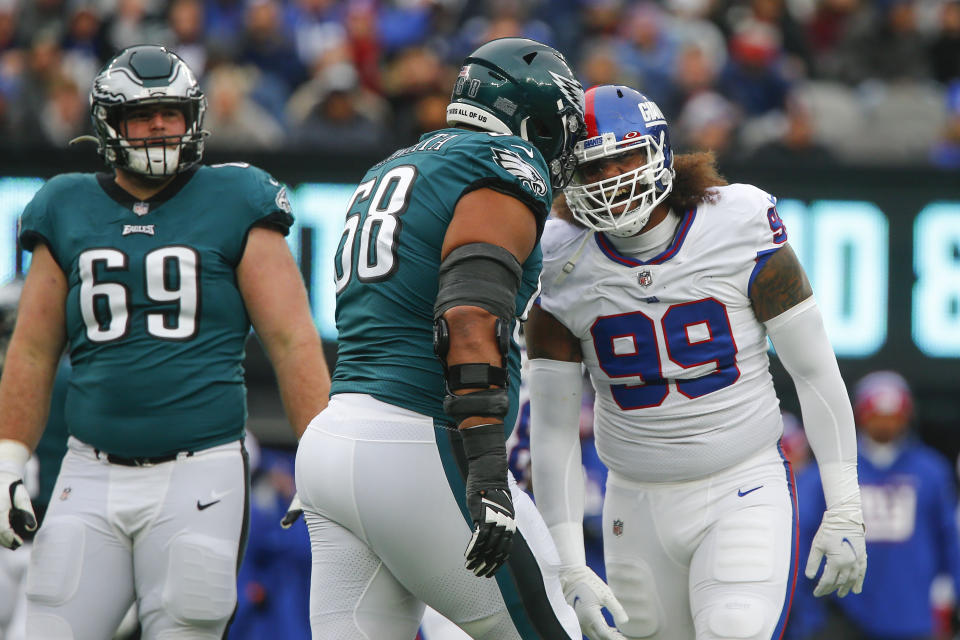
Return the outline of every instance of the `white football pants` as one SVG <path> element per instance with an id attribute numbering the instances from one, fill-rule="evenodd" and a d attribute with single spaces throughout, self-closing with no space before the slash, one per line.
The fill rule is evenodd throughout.
<path id="1" fill-rule="evenodd" d="M 426 603 L 478 640 L 581 639 L 577 617 L 564 600 L 557 575 L 559 558 L 547 528 L 531 500 L 510 480 L 517 521 L 510 561 L 492 578 L 478 578 L 464 568 L 464 552 L 473 531 L 465 503 L 463 472 L 456 459 L 463 451 L 451 439 L 452 431 L 436 428 L 429 417 L 379 401 L 365 394 L 336 394 L 325 410 L 312 421 L 299 443 L 296 466 L 297 487 L 304 507 L 312 544 L 311 625 L 314 640 L 413 640 Z"/>
<path id="2" fill-rule="evenodd" d="M 675 640 L 766 640 L 779 638 L 786 620 L 797 571 L 796 545 L 797 537 L 795 489 L 792 474 L 778 447 L 772 447 L 729 469 L 694 482 L 640 483 L 609 472 L 603 514 L 604 557 L 609 584 L 630 618 L 620 630 L 630 639 Z"/>
<path id="3" fill-rule="evenodd" d="M 136 599 L 144 638 L 206 640 L 220 639 L 236 607 L 236 580 L 239 553 L 245 541 L 248 475 L 246 457 L 238 440 L 153 466 L 131 467 L 112 464 L 97 458 L 93 448 L 71 437 L 43 524 L 36 537 L 27 578 L 27 637 L 33 640 L 103 640 L 111 637 L 127 611 Z"/>

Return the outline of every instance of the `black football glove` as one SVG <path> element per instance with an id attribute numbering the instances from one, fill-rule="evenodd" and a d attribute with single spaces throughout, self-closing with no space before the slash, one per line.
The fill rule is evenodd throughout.
<path id="1" fill-rule="evenodd" d="M 508 557 L 516 527 L 514 509 L 507 480 L 507 460 L 503 424 L 487 424 L 460 430 L 468 463 L 466 490 L 467 505 L 475 526 L 473 534 L 465 552 L 465 567 L 479 577 L 492 577 Z"/>
<path id="2" fill-rule="evenodd" d="M 284 529 L 288 529 L 300 518 L 303 513 L 303 507 L 298 495 L 295 493 L 285 514 L 280 523 L 280 526 Z"/>

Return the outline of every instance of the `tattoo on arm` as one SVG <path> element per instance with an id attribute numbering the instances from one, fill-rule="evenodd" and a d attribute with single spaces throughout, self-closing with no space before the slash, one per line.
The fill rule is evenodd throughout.
<path id="1" fill-rule="evenodd" d="M 749 293 L 756 317 L 761 322 L 765 322 L 810 297 L 813 293 L 810 283 L 796 255 L 788 244 L 784 245 L 772 255 L 756 276 Z"/>
<path id="2" fill-rule="evenodd" d="M 542 358 L 562 361 L 581 362 L 582 358 L 579 340 L 559 321 L 553 316 L 536 305 L 531 308 L 528 319 L 524 326 L 527 354 L 529 358 Z"/>

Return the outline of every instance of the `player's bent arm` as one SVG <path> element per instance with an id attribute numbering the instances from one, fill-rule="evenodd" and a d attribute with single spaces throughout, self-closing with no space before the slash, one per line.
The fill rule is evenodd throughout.
<path id="1" fill-rule="evenodd" d="M 751 300 L 758 319 L 763 322 L 776 351 L 796 386 L 808 439 L 822 473 L 825 466 L 827 472 L 823 479 L 828 507 L 858 492 L 856 481 L 856 441 L 852 410 L 832 347 L 829 342 L 806 274 L 789 245 L 785 245 L 768 260 L 755 279 L 751 291 Z M 838 472 L 843 478 L 834 478 L 833 469 L 846 468 L 847 472 Z"/>
<path id="2" fill-rule="evenodd" d="M 457 423 L 467 463 L 466 502 L 475 527 L 465 552 L 465 567 L 479 577 L 492 577 L 507 559 L 516 525 L 508 474 L 503 421 L 509 410 L 506 363 L 516 311 L 516 297 L 522 278 L 522 264 L 537 242 L 536 220 L 532 211 L 517 199 L 491 189 L 480 189 L 464 195 L 457 204 L 443 242 L 434 314 L 435 350 L 443 365 L 447 393 L 444 399 L 444 412 Z"/>
<path id="3" fill-rule="evenodd" d="M 25 536 L 36 529 L 37 524 L 29 496 L 23 484 L 24 468 L 43 431 L 46 422 L 57 365 L 66 339 L 65 324 L 66 278 L 46 246 L 38 245 L 34 252 L 32 263 L 21 293 L 17 321 L 6 356 L 0 381 L 0 546 L 15 549 L 21 545 Z"/>
<path id="4" fill-rule="evenodd" d="M 608 608 L 618 625 L 627 622 L 626 612 L 608 587 L 586 564 L 583 533 L 584 482 L 579 431 L 579 421 L 582 391 L 582 378 L 580 341 L 552 315 L 535 305 L 531 310 L 524 332 L 529 360 L 528 387 L 530 394 L 530 443 L 533 484 L 537 505 L 556 545 L 561 562 L 559 575 L 566 599 L 574 608 L 584 634 L 592 640 L 622 640 L 623 636 L 608 625 L 602 614 L 602 608 Z"/>
<path id="5" fill-rule="evenodd" d="M 774 254 L 755 279 L 751 294 L 754 309 L 764 325 L 777 354 L 795 385 L 807 436 L 819 467 L 827 509 L 813 543 L 805 574 L 813 579 L 824 555 L 827 561 L 823 575 L 814 592 L 819 597 L 835 590 L 841 598 L 851 590 L 860 593 L 866 568 L 866 556 L 862 513 L 857 473 L 856 437 L 852 410 L 833 350 L 826 333 L 820 313 L 803 270 L 792 251 L 785 253 L 786 245 Z"/>
<path id="6" fill-rule="evenodd" d="M 465 195 L 458 201 L 452 220 L 447 229 L 441 252 L 441 260 L 445 261 L 454 250 L 469 245 L 492 245 L 508 251 L 519 265 L 526 260 L 536 243 L 536 221 L 530 209 L 518 199 L 491 189 L 478 189 Z M 442 311 L 450 332 L 449 346 L 445 359 L 448 367 L 461 364 L 486 362 L 501 367 L 503 355 L 495 338 L 495 324 L 498 316 L 486 305 L 482 305 L 478 299 L 475 304 L 459 304 Z M 460 428 L 468 428 L 489 421 L 488 417 L 470 417 L 460 423 Z M 512 309 L 509 314 L 512 321 Z"/>
<path id="7" fill-rule="evenodd" d="M 582 388 L 580 341 L 557 319 L 538 305 L 534 305 L 524 326 L 524 333 L 529 361 L 528 384 L 530 395 L 530 443 L 533 484 L 538 506 L 558 548 L 563 568 L 585 565 L 584 545 L 582 525 L 584 508 L 584 482 L 582 470 L 579 428 Z"/>
<path id="8" fill-rule="evenodd" d="M 283 236 L 270 228 L 254 227 L 249 234 L 243 256 L 236 270 L 239 288 L 252 323 L 274 368 L 287 417 L 298 440 L 309 423 L 328 403 L 330 377 L 321 342 L 312 318 L 305 288 L 295 261 Z"/>
<path id="9" fill-rule="evenodd" d="M 45 245 L 39 244 L 34 251 L 30 269 L 25 280 L 19 304 L 16 324 L 4 362 L 0 387 L 0 440 L 10 439 L 17 440 L 33 450 L 41 436 L 46 422 L 56 370 L 66 341 L 65 318 L 65 306 L 68 286 L 65 275 Z"/>

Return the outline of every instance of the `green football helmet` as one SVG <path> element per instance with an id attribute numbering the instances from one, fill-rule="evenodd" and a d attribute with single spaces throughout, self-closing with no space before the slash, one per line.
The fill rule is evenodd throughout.
<path id="1" fill-rule="evenodd" d="M 576 167 L 574 145 L 585 135 L 584 112 L 584 92 L 562 54 L 547 45 L 528 39 L 511 37 L 494 40 L 481 46 L 465 59 L 452 94 L 451 102 L 447 109 L 447 121 L 451 126 L 461 124 L 496 133 L 516 135 L 528 141 L 541 152 L 550 169 L 551 183 L 555 189 L 563 188 L 569 181 Z"/>
<path id="2" fill-rule="evenodd" d="M 117 167 L 147 176 L 165 177 L 187 169 L 201 160 L 206 132 L 201 129 L 207 102 L 193 73 L 181 58 L 164 47 L 155 45 L 136 45 L 123 50 L 108 62 L 95 78 L 90 96 L 91 114 L 100 152 L 108 166 Z M 121 125 L 131 108 L 155 104 L 174 105 L 183 112 L 186 124 L 185 135 L 167 136 L 161 141 L 151 138 L 132 139 L 125 136 Z"/>

